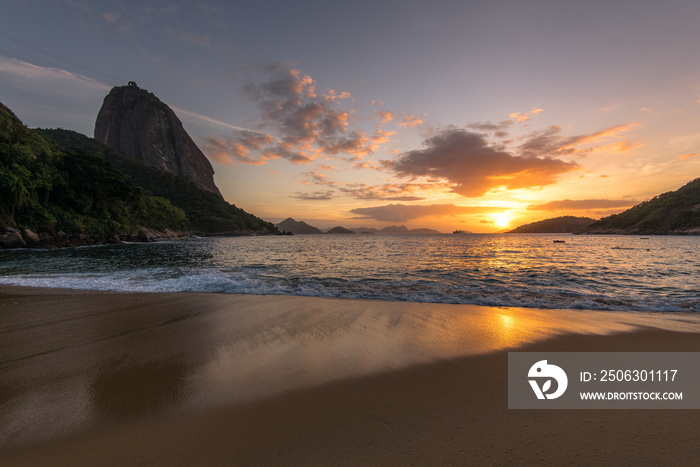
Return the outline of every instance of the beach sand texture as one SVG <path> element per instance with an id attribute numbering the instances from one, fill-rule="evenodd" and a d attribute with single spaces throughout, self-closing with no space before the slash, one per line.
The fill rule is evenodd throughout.
<path id="1" fill-rule="evenodd" d="M 112 293 L 1 287 L 0 299 L 0 465 L 510 465 L 651 464 L 697 465 L 700 454 L 700 410 L 507 410 L 507 351 L 700 351 L 700 318 L 691 314 L 572 311 L 296 297 L 184 293 L 162 294 Z"/>

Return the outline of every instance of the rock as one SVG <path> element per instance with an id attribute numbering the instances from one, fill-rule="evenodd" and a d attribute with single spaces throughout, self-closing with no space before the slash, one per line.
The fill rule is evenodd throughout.
<path id="1" fill-rule="evenodd" d="M 137 232 L 136 236 L 137 240 L 143 242 L 149 242 L 153 241 L 152 236 L 146 229 L 141 229 Z"/>
<path id="2" fill-rule="evenodd" d="M 81 235 L 71 235 L 68 239 L 70 246 L 78 247 L 79 246 L 84 246 L 87 244 L 84 237 L 83 239 Z"/>
<path id="3" fill-rule="evenodd" d="M 0 236 L 0 245 L 4 248 L 20 248 L 25 246 L 26 244 L 19 231 L 15 229 L 9 229 Z"/>
<path id="4" fill-rule="evenodd" d="M 181 122 L 172 110 L 155 96 L 132 82 L 128 86 L 114 87 L 105 98 L 96 120 L 94 135 L 96 139 L 121 152 L 170 173 L 181 175 L 207 190 L 221 196 L 213 180 L 214 171 L 211 164 L 184 129 Z"/>
<path id="5" fill-rule="evenodd" d="M 115 234 L 105 240 L 105 243 L 112 244 L 116 244 L 121 243 L 122 240 L 118 234 Z"/>
<path id="6" fill-rule="evenodd" d="M 27 244 L 32 244 L 39 243 L 40 239 L 38 235 L 32 231 L 28 229 L 23 229 L 22 231 L 22 235 Z"/>

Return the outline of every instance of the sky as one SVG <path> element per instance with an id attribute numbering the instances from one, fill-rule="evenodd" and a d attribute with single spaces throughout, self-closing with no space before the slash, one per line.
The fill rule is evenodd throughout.
<path id="1" fill-rule="evenodd" d="M 109 89 L 134 81 L 170 106 L 214 167 L 216 183 L 226 200 L 268 221 L 278 222 L 290 216 L 321 228 L 401 225 L 450 231 L 495 232 L 547 218 L 568 215 L 598 218 L 622 211 L 663 192 L 675 190 L 700 175 L 700 1 L 538 1 L 399 0 L 311 1 L 179 1 L 5 0 L 0 21 L 0 100 L 30 127 L 67 128 L 92 137 L 96 115 Z"/>

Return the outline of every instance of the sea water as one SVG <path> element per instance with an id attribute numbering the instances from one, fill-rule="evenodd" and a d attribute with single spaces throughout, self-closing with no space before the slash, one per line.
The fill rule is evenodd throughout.
<path id="1" fill-rule="evenodd" d="M 27 286 L 121 291 L 168 292 L 176 291 L 290 295 L 545 308 L 658 311 L 700 311 L 700 237 L 666 236 L 598 236 L 539 234 L 504 234 L 446 235 L 316 235 L 204 238 L 154 243 L 109 245 L 53 250 L 0 250 L 0 283 Z"/>

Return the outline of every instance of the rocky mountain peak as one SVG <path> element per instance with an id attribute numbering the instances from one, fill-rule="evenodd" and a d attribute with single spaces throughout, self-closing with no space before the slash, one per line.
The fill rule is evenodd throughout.
<path id="1" fill-rule="evenodd" d="M 173 111 L 152 93 L 140 88 L 132 81 L 126 86 L 114 87 L 105 98 L 96 120 L 94 137 L 114 149 L 167 172 L 182 176 L 209 191 L 221 195 L 213 179 L 214 171 L 211 164 L 184 129 L 181 122 Z"/>

